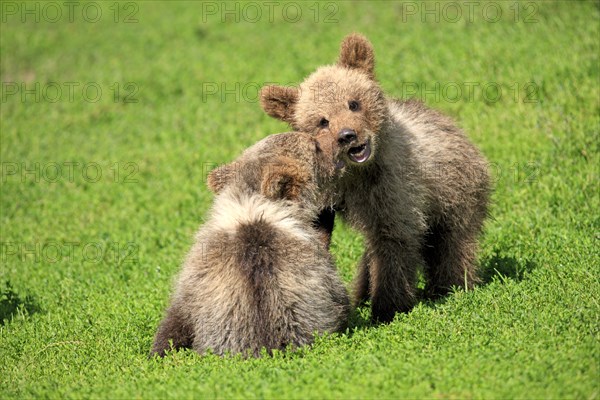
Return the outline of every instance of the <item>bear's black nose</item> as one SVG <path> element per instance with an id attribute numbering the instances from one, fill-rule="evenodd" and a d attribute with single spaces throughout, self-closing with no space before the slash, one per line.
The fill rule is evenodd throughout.
<path id="1" fill-rule="evenodd" d="M 355 131 L 351 129 L 347 128 L 344 128 L 339 132 L 338 137 L 338 143 L 343 144 L 349 144 L 356 141 L 357 140 L 357 136 Z"/>

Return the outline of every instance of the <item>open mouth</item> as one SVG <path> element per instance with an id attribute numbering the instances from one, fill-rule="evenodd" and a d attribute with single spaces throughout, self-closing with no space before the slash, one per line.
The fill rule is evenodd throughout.
<path id="1" fill-rule="evenodd" d="M 366 140 L 368 141 L 359 146 L 353 147 L 348 150 L 348 155 L 351 160 L 357 163 L 364 163 L 370 158 L 371 152 L 370 140 Z"/>

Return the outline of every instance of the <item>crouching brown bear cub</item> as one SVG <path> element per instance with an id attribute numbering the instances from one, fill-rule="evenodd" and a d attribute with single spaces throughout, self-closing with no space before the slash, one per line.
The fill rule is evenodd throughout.
<path id="1" fill-rule="evenodd" d="M 446 294 L 452 286 L 471 287 L 477 282 L 475 259 L 477 243 L 487 211 L 490 187 L 486 160 L 451 119 L 415 100 L 402 101 L 385 96 L 375 79 L 373 47 L 362 35 L 351 34 L 342 41 L 338 63 L 318 69 L 298 87 L 266 86 L 261 89 L 261 105 L 268 114 L 289 123 L 294 129 L 318 135 L 329 134 L 341 156 L 339 163 L 343 173 L 336 185 L 335 209 L 353 226 L 363 232 L 367 247 L 360 263 L 356 281 L 356 302 L 371 299 L 373 319 L 390 322 L 396 311 L 409 311 L 416 302 L 415 293 L 418 267 L 423 266 L 426 278 L 426 293 L 433 298 Z"/>
<path id="2" fill-rule="evenodd" d="M 192 348 L 201 354 L 210 349 L 214 354 L 237 353 L 258 356 L 264 346 L 268 351 L 311 343 L 316 332 L 335 332 L 345 329 L 349 311 L 349 300 L 344 286 L 338 276 L 328 249 L 333 219 L 317 221 L 321 211 L 329 202 L 323 189 L 335 172 L 333 153 L 327 151 L 331 146 L 324 146 L 308 134 L 288 133 L 269 136 L 245 151 L 237 161 L 212 171 L 207 179 L 210 189 L 217 194 L 207 222 L 201 227 L 176 283 L 170 306 L 157 332 L 151 354 L 164 355 L 169 348 Z"/>

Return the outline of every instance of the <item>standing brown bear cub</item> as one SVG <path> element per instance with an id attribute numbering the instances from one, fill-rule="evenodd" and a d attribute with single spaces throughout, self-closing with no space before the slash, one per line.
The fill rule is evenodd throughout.
<path id="1" fill-rule="evenodd" d="M 261 91 L 261 105 L 269 115 L 287 122 L 295 129 L 321 136 L 330 135 L 340 156 L 338 166 L 343 169 L 334 192 L 335 209 L 352 225 L 364 234 L 367 248 L 359 265 L 355 294 L 357 302 L 371 299 L 373 319 L 390 322 L 397 311 L 409 311 L 416 302 L 417 269 L 423 266 L 426 278 L 426 293 L 433 298 L 446 294 L 454 286 L 471 287 L 478 281 L 475 262 L 477 243 L 487 211 L 490 186 L 486 160 L 451 119 L 415 100 L 401 101 L 385 96 L 375 79 L 373 47 L 362 35 L 352 34 L 343 39 L 337 64 L 319 68 L 298 87 L 266 86 Z"/>

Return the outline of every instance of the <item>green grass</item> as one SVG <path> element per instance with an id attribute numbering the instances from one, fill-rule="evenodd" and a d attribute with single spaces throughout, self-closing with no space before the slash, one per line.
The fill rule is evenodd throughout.
<path id="1" fill-rule="evenodd" d="M 471 23 L 464 3 L 462 18 L 452 24 L 450 10 L 438 25 L 431 17 L 422 22 L 424 4 L 407 2 L 321 4 L 316 22 L 313 3 L 301 3 L 302 17 L 295 24 L 293 9 L 274 8 L 272 24 L 265 5 L 258 23 L 207 16 L 199 2 L 138 2 L 137 23 L 114 23 L 113 2 L 101 3 L 103 14 L 99 23 L 86 23 L 77 7 L 72 24 L 65 18 L 56 23 L 11 15 L 4 1 L 0 39 L 2 92 L 1 117 L 1 156 L 0 398 L 100 398 L 227 397 L 290 398 L 599 398 L 600 346 L 599 98 L 600 10 L 598 1 L 521 3 L 516 21 L 512 2 L 495 2 L 503 7 L 502 19 L 493 23 L 493 10 L 477 6 Z M 162 360 L 146 359 L 155 330 L 168 301 L 172 281 L 212 200 L 204 181 L 207 166 L 230 161 L 246 147 L 268 134 L 286 130 L 285 125 L 264 115 L 254 97 L 263 82 L 297 83 L 318 66 L 335 61 L 340 39 L 353 30 L 369 36 L 376 49 L 378 79 L 389 94 L 401 96 L 414 92 L 429 104 L 455 117 L 494 165 L 495 190 L 491 216 L 483 236 L 480 261 L 486 283 L 469 292 L 458 291 L 440 303 L 422 303 L 389 325 L 368 325 L 368 309 L 358 309 L 346 334 L 318 338 L 312 347 L 255 360 L 176 353 Z M 332 249 L 344 281 L 350 283 L 362 248 L 361 237 L 338 221 Z M 100 100 L 91 103 L 82 97 L 81 87 L 93 81 L 103 90 Z M 31 90 L 37 82 L 47 98 L 11 92 L 22 83 Z M 475 84 L 472 96 L 446 93 L 454 85 Z M 237 82 L 240 90 L 223 98 L 209 90 L 222 85 L 235 92 Z M 402 20 L 407 3 L 417 6 L 417 14 Z M 65 90 L 55 103 L 52 82 Z M 66 82 L 80 83 L 69 100 Z M 332 10 L 337 23 L 323 21 Z M 114 98 L 115 82 L 121 87 L 117 102 Z M 138 102 L 124 103 L 131 92 Z M 63 169 L 55 180 L 55 162 Z M 68 163 L 78 163 L 69 176 Z M 119 14 L 121 22 L 132 7 Z M 95 182 L 96 169 L 103 175 Z"/>

